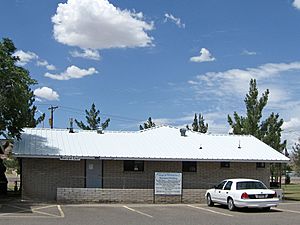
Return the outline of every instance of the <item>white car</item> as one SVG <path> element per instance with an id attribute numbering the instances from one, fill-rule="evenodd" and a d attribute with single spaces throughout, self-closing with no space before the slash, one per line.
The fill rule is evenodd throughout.
<path id="1" fill-rule="evenodd" d="M 216 203 L 227 205 L 229 210 L 235 210 L 237 206 L 237 208 L 241 208 L 245 207 L 252 208 L 261 208 L 267 211 L 270 210 L 270 207 L 276 207 L 279 203 L 279 199 L 275 191 L 268 189 L 264 183 L 258 180 L 248 179 L 228 179 L 223 181 L 217 185 L 213 188 L 206 191 L 205 197 L 207 201 L 207 206 L 212 206 Z"/>

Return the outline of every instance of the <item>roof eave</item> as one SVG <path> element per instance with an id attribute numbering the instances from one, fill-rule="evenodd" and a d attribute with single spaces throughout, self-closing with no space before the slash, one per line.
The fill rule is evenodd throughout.
<path id="1" fill-rule="evenodd" d="M 251 159 L 231 159 L 227 158 L 213 159 L 206 158 L 201 159 L 193 158 L 158 158 L 148 157 L 150 158 L 144 157 L 125 157 L 105 156 L 106 157 L 98 156 L 83 156 L 61 155 L 37 155 L 17 154 L 13 154 L 15 157 L 20 158 L 42 158 L 57 159 L 61 159 L 65 157 L 75 157 L 79 159 L 85 159 L 106 160 L 133 160 L 154 161 L 188 161 L 209 162 L 222 162 L 226 161 L 231 162 L 251 162 L 255 163 L 255 162 L 276 163 L 287 163 L 291 160 L 288 159 L 286 160 L 278 159 L 280 160 Z"/>

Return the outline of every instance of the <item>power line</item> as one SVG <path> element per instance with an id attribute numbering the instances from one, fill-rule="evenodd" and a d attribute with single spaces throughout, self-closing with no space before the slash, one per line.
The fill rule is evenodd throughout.
<path id="1" fill-rule="evenodd" d="M 133 118 L 111 114 L 101 112 L 100 114 L 107 117 L 110 117 L 116 120 L 126 121 L 130 121 L 137 122 L 144 121 L 140 119 Z M 78 113 L 79 114 L 85 115 L 84 112 L 84 110 L 76 108 L 64 106 L 59 106 L 61 109 L 68 109 L 72 111 L 70 112 L 74 111 Z M 64 110 L 66 111 L 68 110 Z"/>

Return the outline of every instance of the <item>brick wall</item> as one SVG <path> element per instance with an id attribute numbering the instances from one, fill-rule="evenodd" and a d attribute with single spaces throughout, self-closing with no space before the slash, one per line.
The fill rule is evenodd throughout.
<path id="1" fill-rule="evenodd" d="M 189 189 L 183 190 L 183 196 L 169 196 L 153 195 L 153 189 L 112 189 L 90 188 L 57 188 L 57 201 L 63 203 L 204 203 L 205 201 L 204 195 L 206 190 L 202 189 Z"/>
<path id="2" fill-rule="evenodd" d="M 256 168 L 256 163 L 230 163 L 230 168 L 221 168 L 220 163 L 206 162 L 197 162 L 197 172 L 183 172 L 183 189 L 192 189 L 205 188 L 203 189 L 209 188 L 216 184 L 222 180 L 232 178 L 249 178 L 262 180 L 267 186 L 269 185 L 270 169 L 270 165 L 266 163 L 266 168 Z"/>
<path id="3" fill-rule="evenodd" d="M 153 203 L 153 189 L 113 189 L 91 188 L 57 188 L 57 201 L 65 203 L 81 203 L 85 202 L 102 203 Z"/>
<path id="4" fill-rule="evenodd" d="M 103 184 L 103 188 L 127 188 L 154 189 L 154 172 L 180 172 L 182 163 L 180 162 L 176 162 L 162 161 L 158 162 L 150 161 L 144 161 L 144 172 L 139 171 L 135 172 L 136 171 L 123 171 L 123 161 L 119 161 L 105 160 L 103 163 L 103 177 L 104 175 Z"/>
<path id="5" fill-rule="evenodd" d="M 230 168 L 221 168 L 219 162 L 197 162 L 197 172 L 183 172 L 183 189 L 204 189 L 209 188 L 221 181 L 221 180 L 231 178 L 250 178 L 262 180 L 267 185 L 269 185 L 270 167 L 266 162 L 266 168 L 256 168 L 256 163 L 230 163 Z M 154 161 L 144 161 L 144 172 L 123 172 L 123 161 L 103 161 L 103 177 L 104 175 L 103 184 L 103 188 L 143 188 L 150 189 L 154 188 L 154 172 L 182 172 L 182 162 L 172 162 L 164 161 L 160 162 Z"/>
<path id="6" fill-rule="evenodd" d="M 84 160 L 76 161 L 61 161 L 57 159 L 22 159 L 22 194 L 24 198 L 34 198 L 42 200 L 56 200 L 57 188 L 72 188 L 72 192 L 68 193 L 72 196 L 72 200 L 76 196 L 81 199 L 85 192 L 79 188 L 84 188 L 85 180 L 84 176 L 85 166 Z M 98 200 L 114 202 L 120 200 L 126 202 L 129 200 L 139 202 L 142 197 L 145 202 L 149 202 L 151 193 L 151 200 L 153 203 L 154 172 L 182 172 L 182 162 L 154 161 L 144 161 L 144 172 L 123 172 L 123 161 L 108 160 L 103 162 L 103 189 L 98 189 L 94 195 L 99 196 L 103 196 Z M 256 168 L 256 163 L 231 163 L 230 168 L 221 168 L 220 163 L 208 162 L 197 162 L 197 172 L 183 172 L 183 196 L 155 196 L 155 202 L 181 202 L 203 202 L 203 198 L 198 196 L 204 196 L 203 190 L 211 187 L 226 178 L 252 178 L 262 180 L 265 184 L 269 185 L 269 179 L 270 171 L 269 164 L 266 164 L 266 168 Z M 88 191 L 87 196 L 94 191 Z M 118 197 L 124 194 L 124 198 Z M 73 190 L 77 190 L 78 187 L 79 192 Z M 70 189 L 65 190 L 70 191 Z"/>
<path id="7" fill-rule="evenodd" d="M 84 161 L 61 161 L 57 159 L 31 159 L 24 158 L 22 161 L 22 198 L 30 198 L 42 200 L 56 200 L 56 191 L 57 187 L 84 187 Z"/>
<path id="8" fill-rule="evenodd" d="M 205 198 L 205 194 L 207 189 L 183 189 L 182 192 L 182 203 L 204 203 L 206 202 Z"/>

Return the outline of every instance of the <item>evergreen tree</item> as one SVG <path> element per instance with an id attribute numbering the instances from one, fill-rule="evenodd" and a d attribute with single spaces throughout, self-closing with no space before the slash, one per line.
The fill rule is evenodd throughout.
<path id="1" fill-rule="evenodd" d="M 282 143 L 281 140 L 281 132 L 283 131 L 281 127 L 283 124 L 283 119 L 279 119 L 279 114 L 274 114 L 274 112 L 272 112 L 270 116 L 264 121 L 262 123 L 260 127 L 260 133 L 261 139 L 262 141 L 278 151 L 281 152 L 286 148 L 286 141 L 285 139 Z"/>
<path id="2" fill-rule="evenodd" d="M 246 107 L 246 117 L 240 116 L 239 116 L 237 112 L 234 112 L 234 121 L 228 114 L 228 121 L 229 125 L 233 128 L 233 133 L 236 134 L 249 134 L 261 139 L 260 126 L 260 122 L 262 115 L 263 108 L 266 106 L 268 100 L 269 90 L 267 89 L 258 100 L 258 90 L 256 84 L 256 80 L 251 78 L 249 92 L 246 96 L 245 100 L 244 100 Z"/>
<path id="3" fill-rule="evenodd" d="M 198 119 L 197 116 L 197 115 L 195 112 L 194 120 L 192 124 L 192 130 L 198 132 L 202 133 L 206 133 L 208 129 L 208 124 L 206 123 L 205 125 L 205 120 L 203 116 L 203 114 L 202 116 L 200 112 L 199 115 Z M 187 129 L 189 129 L 189 127 L 187 124 Z"/>
<path id="4" fill-rule="evenodd" d="M 195 112 L 194 119 L 194 120 L 192 124 L 192 129 L 193 131 L 197 131 L 198 133 L 198 127 L 199 129 L 198 124 L 198 120 L 197 115 Z"/>
<path id="5" fill-rule="evenodd" d="M 139 129 L 142 130 L 151 128 L 156 126 L 154 122 L 153 122 L 151 117 L 149 117 L 147 121 L 142 125 L 139 126 Z"/>
<path id="6" fill-rule="evenodd" d="M 100 127 L 103 131 L 104 130 L 108 127 L 110 120 L 110 118 L 109 118 L 103 123 L 101 123 L 101 119 L 99 115 L 101 111 L 97 110 L 96 111 L 96 107 L 94 103 L 93 103 L 90 110 L 85 110 L 86 116 L 87 125 L 85 125 L 81 120 L 79 123 L 79 121 L 75 119 L 75 123 L 76 123 L 78 127 L 84 130 L 98 130 Z"/>
<path id="7" fill-rule="evenodd" d="M 286 141 L 281 142 L 281 134 L 282 130 L 281 127 L 283 124 L 283 119 L 279 119 L 279 115 L 277 114 L 271 113 L 269 117 L 265 120 L 261 122 L 262 114 L 263 110 L 266 105 L 268 100 L 269 90 L 267 89 L 258 100 L 258 91 L 255 79 L 251 79 L 250 84 L 249 92 L 246 96 L 244 101 L 246 106 L 246 117 L 239 116 L 237 112 L 234 112 L 234 121 L 228 114 L 228 123 L 233 129 L 233 134 L 241 134 L 252 135 L 256 137 L 262 141 L 275 149 L 281 153 L 286 146 Z"/>
<path id="8" fill-rule="evenodd" d="M 228 115 L 228 123 L 232 128 L 234 134 L 239 134 L 252 135 L 259 139 L 276 150 L 281 152 L 285 149 L 286 145 L 286 139 L 281 143 L 281 134 L 282 130 L 281 127 L 283 124 L 283 119 L 279 119 L 279 114 L 272 113 L 263 121 L 261 121 L 263 110 L 266 105 L 268 100 L 269 90 L 267 89 L 258 100 L 258 91 L 255 79 L 251 79 L 250 84 L 249 92 L 246 96 L 244 101 L 246 106 L 246 117 L 239 116 L 237 112 L 234 112 L 233 119 Z M 281 164 L 275 164 L 271 166 L 271 172 L 272 182 L 275 175 L 276 183 L 281 175 Z"/>

